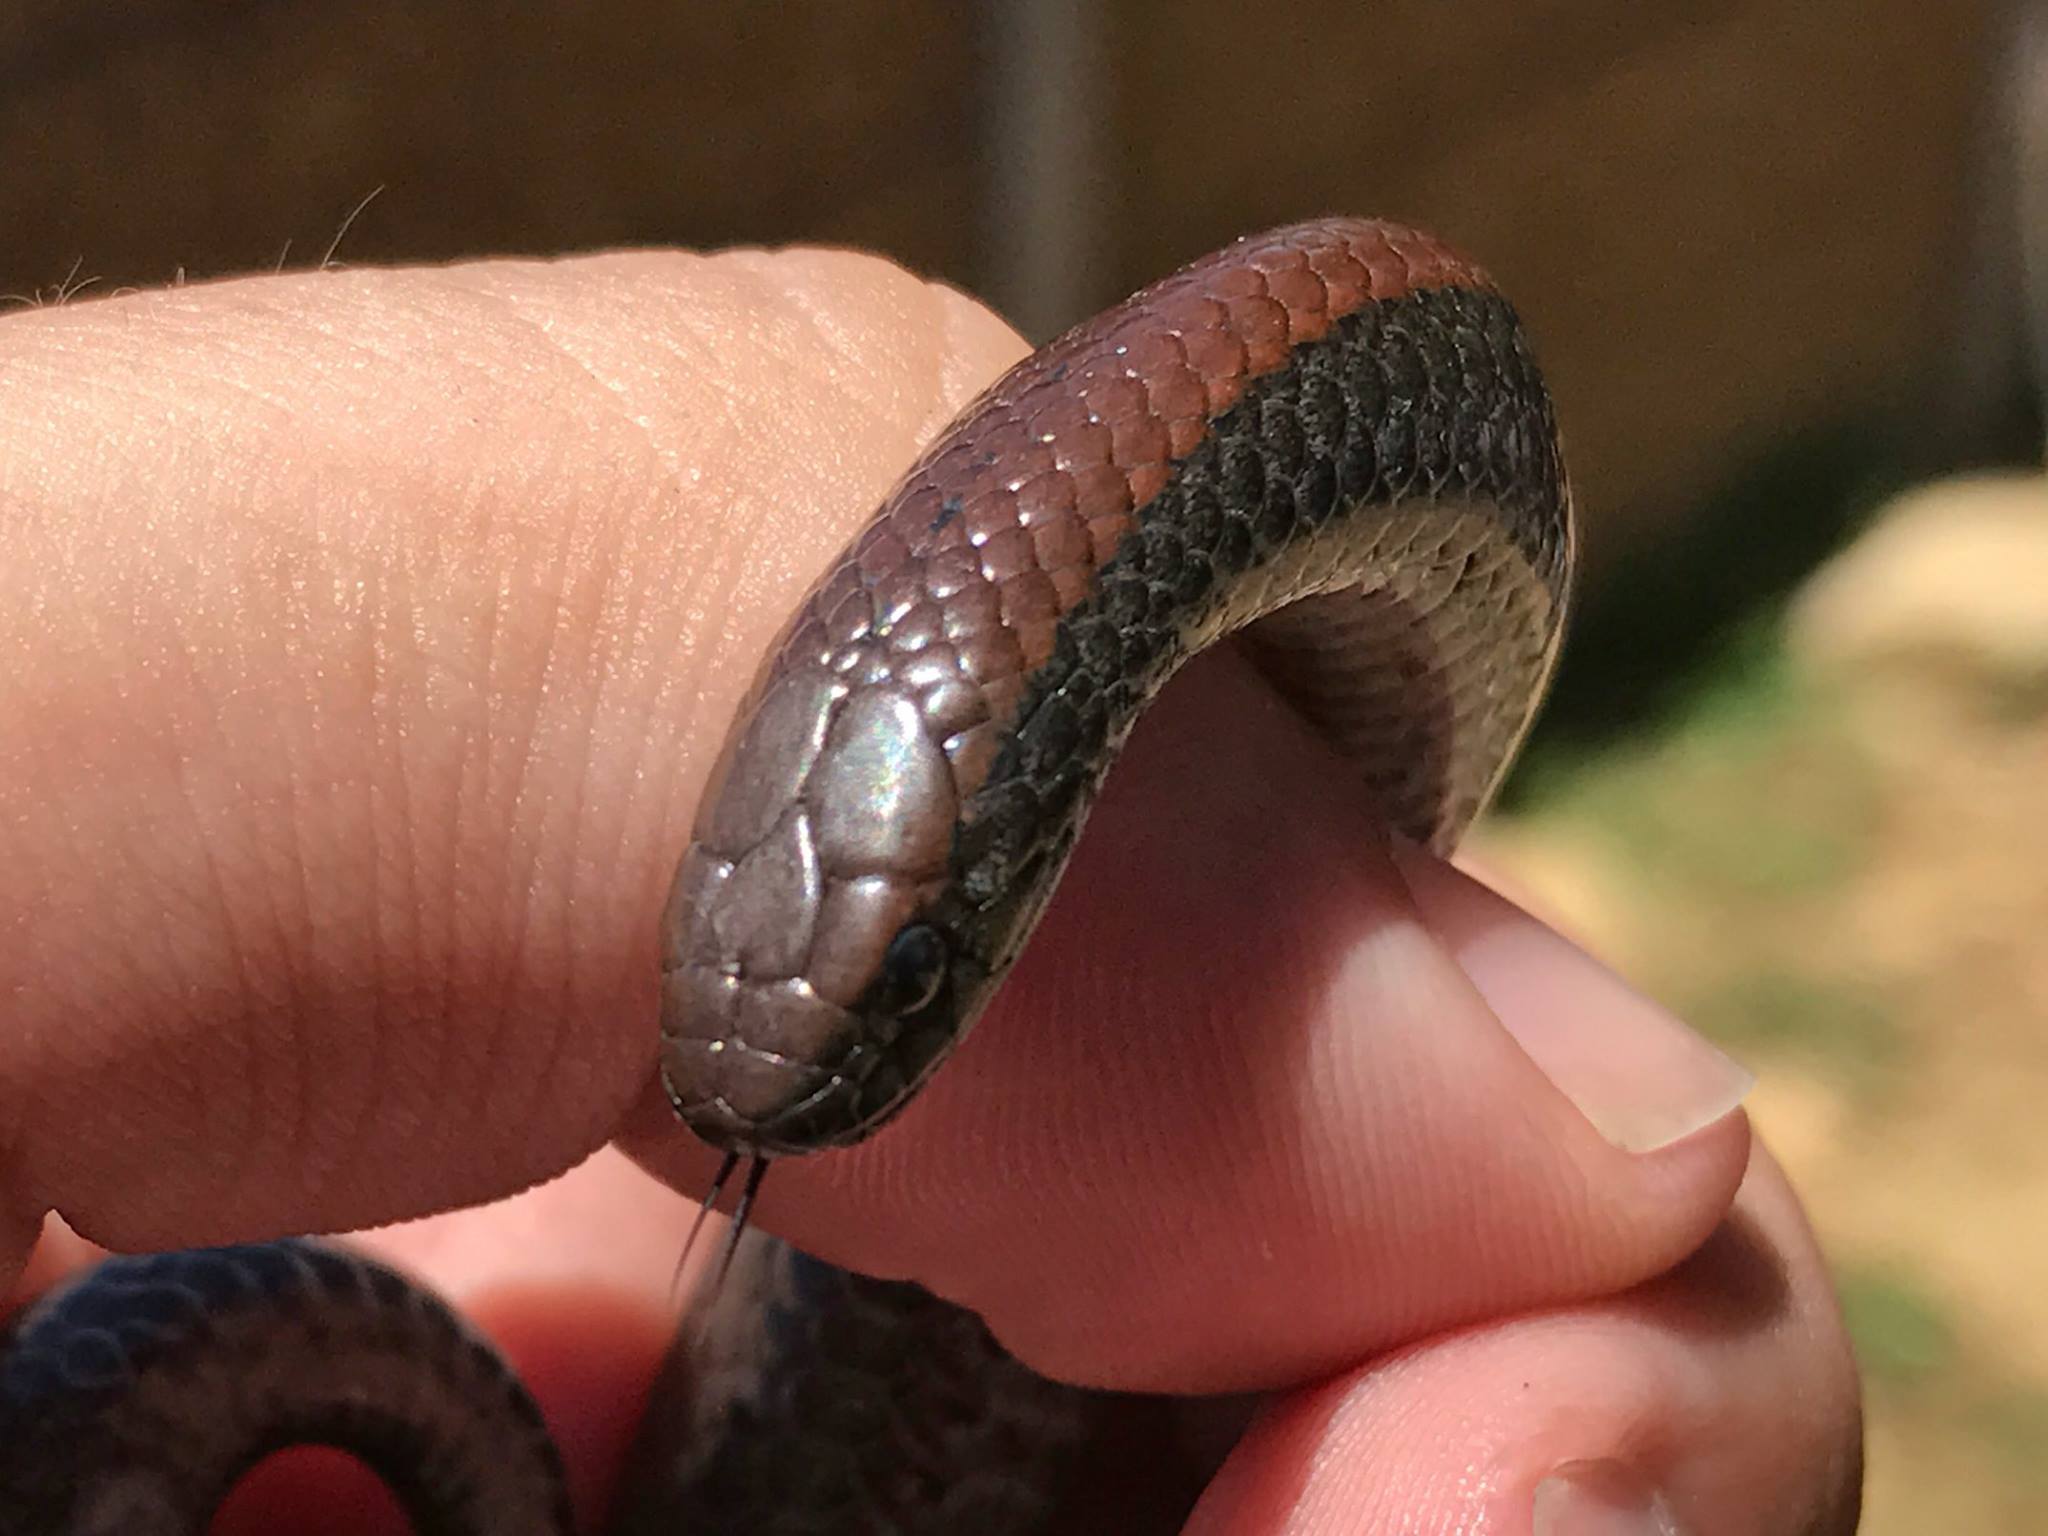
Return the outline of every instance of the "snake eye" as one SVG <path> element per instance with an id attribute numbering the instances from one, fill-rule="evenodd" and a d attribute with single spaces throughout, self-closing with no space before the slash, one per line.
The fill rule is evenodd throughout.
<path id="1" fill-rule="evenodd" d="M 934 1001 L 946 977 L 949 958 L 948 945 L 939 931 L 930 925 L 919 923 L 904 927 L 894 937 L 884 955 L 877 984 L 876 1001 L 881 1010 L 900 1017 L 920 1011 Z"/>

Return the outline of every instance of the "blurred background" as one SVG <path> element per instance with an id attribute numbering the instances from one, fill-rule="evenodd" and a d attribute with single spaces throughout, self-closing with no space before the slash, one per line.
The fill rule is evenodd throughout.
<path id="1" fill-rule="evenodd" d="M 1238 233 L 1327 211 L 1420 221 L 1481 256 L 1525 312 L 1556 388 L 1588 537 L 1585 597 L 1553 710 L 1479 852 L 1514 887 L 1763 1072 L 1756 1118 L 1804 1192 L 1835 1263 L 1871 1391 L 1870 1533 L 2038 1531 L 2048 1459 L 2048 981 L 2048 501 L 2038 389 L 2048 324 L 2028 293 L 2048 292 L 2048 0 L 1467 0 L 1269 0 L 883 0 L 717 5 L 676 0 L 12 0 L 0 16 L 0 292 L 21 303 L 254 270 L 654 244 L 829 242 L 870 247 L 987 298 L 1036 339 Z"/>

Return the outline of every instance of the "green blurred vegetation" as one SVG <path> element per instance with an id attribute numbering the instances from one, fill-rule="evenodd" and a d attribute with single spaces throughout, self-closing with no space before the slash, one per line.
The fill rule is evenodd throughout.
<path id="1" fill-rule="evenodd" d="M 1837 1279 L 1843 1309 L 1867 1383 L 1876 1388 L 1908 1390 L 1922 1388 L 1956 1366 L 1960 1348 L 1942 1306 L 1922 1282 L 1901 1269 L 1852 1264 L 1838 1272 Z"/>

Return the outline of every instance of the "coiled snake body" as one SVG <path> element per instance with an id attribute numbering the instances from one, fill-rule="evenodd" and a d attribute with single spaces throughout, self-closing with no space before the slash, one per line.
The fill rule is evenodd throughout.
<path id="1" fill-rule="evenodd" d="M 1486 803 L 1531 720 L 1558 648 L 1573 553 L 1570 504 L 1549 401 L 1513 311 L 1477 269 L 1427 236 L 1385 223 L 1329 218 L 1237 242 L 1084 324 L 1003 376 L 931 445 L 790 618 L 736 719 L 664 914 L 663 1077 L 682 1120 L 731 1154 L 792 1155 L 860 1139 L 901 1109 L 973 1022 L 1029 937 L 1119 746 L 1149 700 L 1188 656 L 1233 631 L 1270 681 L 1358 766 L 1362 791 L 1394 830 L 1442 851 Z M 279 1445 L 318 1440 L 356 1451 L 389 1480 L 423 1532 L 500 1536 L 570 1530 L 560 1465 L 532 1402 L 488 1347 L 445 1308 L 387 1269 L 319 1243 L 293 1241 L 112 1261 L 29 1310 L 0 1369 L 0 1532 L 195 1534 L 238 1475 Z M 1032 1531 L 1090 1402 L 1005 1356 L 975 1319 L 910 1286 L 849 1276 L 754 1234 L 689 1342 L 688 1397 L 663 1409 L 615 1521 L 621 1531 Z"/>

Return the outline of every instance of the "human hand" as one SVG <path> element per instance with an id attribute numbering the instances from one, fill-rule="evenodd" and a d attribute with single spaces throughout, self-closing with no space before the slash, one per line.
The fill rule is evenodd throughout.
<path id="1" fill-rule="evenodd" d="M 0 958 L 11 1017 L 0 1033 L 0 1245 L 11 1276 L 49 1208 L 111 1247 L 146 1248 L 369 1225 L 494 1199 L 565 1171 L 614 1138 L 682 1188 L 701 1191 L 710 1167 L 651 1090 L 656 912 L 724 723 L 783 612 L 916 450 L 1021 344 L 972 303 L 860 256 L 659 254 L 252 280 L 16 314 L 0 330 L 6 741 L 0 745 Z M 1444 866 L 1384 847 L 1343 768 L 1224 654 L 1172 687 L 1130 745 L 1040 935 L 975 1036 L 898 1126 L 851 1153 L 777 1167 L 758 1219 L 826 1259 L 921 1281 L 976 1308 L 1031 1365 L 1091 1384 L 1190 1394 L 1279 1389 L 1194 1516 L 1195 1531 L 1503 1530 L 1658 1529 L 1558 1522 L 1572 1466 L 1607 1504 L 1659 1495 L 1689 1533 L 1851 1530 L 1857 1442 L 1855 1381 L 1819 1261 L 1775 1165 L 1751 1150 L 1739 1072 L 1533 921 Z M 610 1154 L 525 1197 L 368 1236 L 504 1337 L 563 1437 L 586 1511 L 598 1508 L 668 1326 L 669 1281 L 690 1205 Z M 53 1242 L 35 1267 L 47 1279 L 84 1255 Z M 286 1480 L 293 1529 L 324 1504 Z"/>

